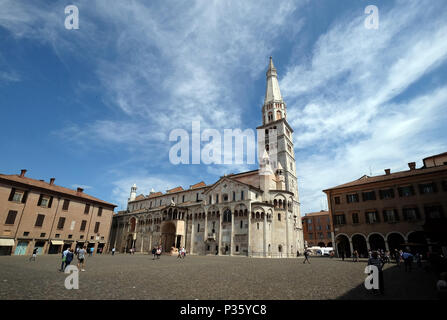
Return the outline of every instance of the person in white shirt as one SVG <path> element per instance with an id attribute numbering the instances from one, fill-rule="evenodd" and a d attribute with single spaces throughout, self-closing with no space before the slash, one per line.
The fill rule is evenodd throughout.
<path id="1" fill-rule="evenodd" d="M 61 266 L 60 271 L 64 271 L 65 267 L 66 257 L 69 250 L 69 248 L 67 248 L 64 252 L 63 250 L 62 257 L 62 262 Z"/>

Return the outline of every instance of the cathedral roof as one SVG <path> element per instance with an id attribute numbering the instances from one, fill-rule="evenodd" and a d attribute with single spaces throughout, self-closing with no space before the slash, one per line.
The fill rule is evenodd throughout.
<path id="1" fill-rule="evenodd" d="M 180 186 L 177 187 L 166 191 L 167 194 L 177 192 L 185 190 Z"/>
<path id="2" fill-rule="evenodd" d="M 204 187 L 207 185 L 202 181 L 200 182 L 190 186 L 190 189 L 201 188 L 199 187 Z"/>

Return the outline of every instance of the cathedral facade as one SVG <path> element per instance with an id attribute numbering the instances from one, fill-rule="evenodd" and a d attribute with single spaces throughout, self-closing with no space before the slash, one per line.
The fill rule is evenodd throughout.
<path id="1" fill-rule="evenodd" d="M 173 252 L 176 248 L 185 247 L 189 254 L 206 255 L 239 255 L 255 257 L 294 257 L 304 249 L 293 141 L 293 131 L 287 121 L 287 109 L 281 95 L 276 70 L 271 57 L 266 75 L 267 84 L 264 104 L 262 108 L 262 125 L 256 128 L 264 133 L 265 150 L 258 170 L 226 175 L 211 185 L 200 182 L 185 189 L 179 187 L 163 192 L 151 192 L 147 195 L 137 195 L 136 184 L 132 187 L 127 210 L 118 213 L 113 217 L 110 248 L 115 247 L 117 251 L 126 252 L 133 248 L 138 252 L 147 252 L 161 245 L 163 252 Z M 276 161 L 269 163 L 269 153 L 275 151 Z M 275 132 L 276 142 L 273 146 L 268 134 Z"/>

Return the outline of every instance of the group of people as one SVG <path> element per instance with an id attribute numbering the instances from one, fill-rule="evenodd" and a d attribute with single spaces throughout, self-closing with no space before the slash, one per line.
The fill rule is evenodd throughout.
<path id="1" fill-rule="evenodd" d="M 63 272 L 65 271 L 66 267 L 70 265 L 74 258 L 75 253 L 73 249 L 71 249 L 67 248 L 66 250 L 62 252 L 62 261 L 60 271 Z M 87 248 L 85 246 L 81 248 L 79 246 L 76 250 L 76 254 L 78 262 L 76 266 L 82 270 L 80 271 L 85 271 L 84 266 L 85 268 L 85 256 L 87 252 Z"/>
<path id="2" fill-rule="evenodd" d="M 177 258 L 184 259 L 186 255 L 186 251 L 184 247 L 183 247 L 178 250 L 178 254 Z"/>
<path id="3" fill-rule="evenodd" d="M 158 259 L 160 259 L 160 256 L 162 252 L 161 246 L 157 246 L 159 247 L 154 247 L 152 250 L 153 260 Z"/>

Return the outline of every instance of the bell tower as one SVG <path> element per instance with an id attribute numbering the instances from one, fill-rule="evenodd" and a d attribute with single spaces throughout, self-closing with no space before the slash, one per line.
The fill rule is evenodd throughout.
<path id="1" fill-rule="evenodd" d="M 266 151 L 275 149 L 277 157 L 277 161 L 281 164 L 285 185 L 285 190 L 289 191 L 294 193 L 295 200 L 298 201 L 298 192 L 293 139 L 293 130 L 287 122 L 287 108 L 280 91 L 278 79 L 277 71 L 273 63 L 272 57 L 270 57 L 268 68 L 266 75 L 266 89 L 264 103 L 262 109 L 263 125 L 257 128 L 265 130 Z M 271 141 L 275 141 L 268 135 L 274 134 L 275 130 L 277 134 L 276 138 L 276 146 L 271 146 Z M 275 170 L 278 168 L 271 168 Z"/>

